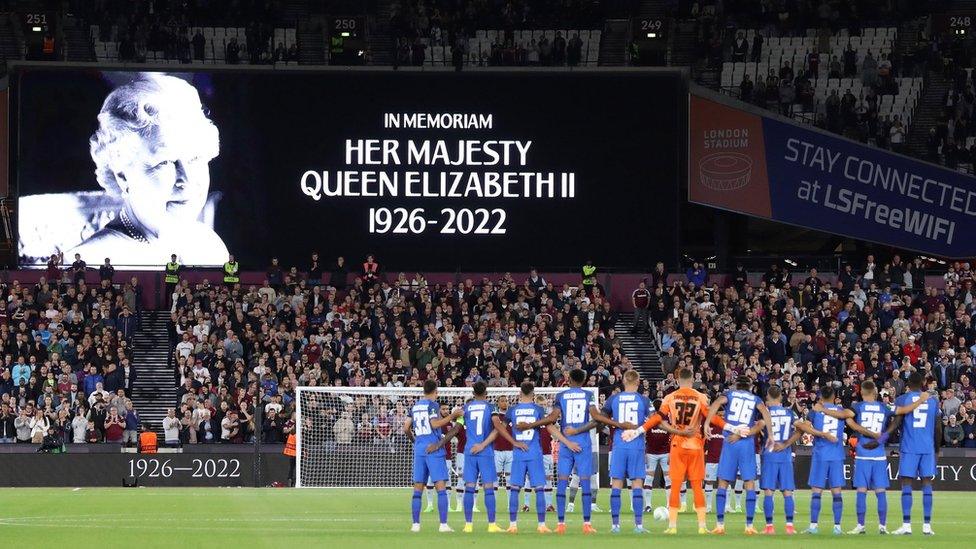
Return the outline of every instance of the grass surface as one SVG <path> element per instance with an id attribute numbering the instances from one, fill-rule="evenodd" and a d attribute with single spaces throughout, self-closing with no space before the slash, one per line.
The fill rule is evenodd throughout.
<path id="1" fill-rule="evenodd" d="M 957 549 L 976 546 L 976 492 L 936 492 L 932 537 L 921 536 L 921 495 L 915 494 L 913 537 L 878 536 L 874 495 L 868 494 L 868 536 L 832 536 L 829 532 L 832 514 L 828 500 L 821 515 L 821 535 L 788 537 L 782 534 L 782 501 L 776 496 L 778 536 L 742 536 L 743 514 L 726 516 L 728 535 L 704 539 L 696 534 L 694 513 L 680 515 L 678 536 L 661 536 L 664 525 L 647 516 L 646 525 L 653 533 L 641 536 L 630 533 L 633 517 L 625 500 L 621 521 L 625 534 L 609 535 L 609 513 L 594 513 L 593 523 L 600 533 L 589 538 L 580 534 L 580 513 L 569 514 L 567 536 L 540 536 L 534 532 L 534 514 L 520 514 L 520 535 L 485 533 L 485 513 L 475 514 L 475 534 L 461 534 L 462 514 L 450 512 L 449 521 L 456 533 L 437 534 L 437 512 L 422 514 L 423 532 L 410 534 L 410 491 L 404 490 L 183 488 L 0 489 L 0 537 L 7 547 L 210 547 L 375 547 L 386 548 L 425 547 L 429 549 L 465 547 L 595 547 L 611 543 L 613 547 L 686 546 L 692 543 L 719 544 L 724 547 L 878 547 L 953 547 Z M 899 492 L 889 492 L 889 530 L 900 527 L 901 508 Z M 797 529 L 806 528 L 808 521 L 809 492 L 797 492 Z M 844 531 L 855 526 L 854 492 L 845 492 Z M 507 528 L 507 494 L 499 492 L 498 524 Z M 600 490 L 599 505 L 607 510 L 609 490 Z M 654 490 L 654 506 L 663 504 L 664 490 Z M 762 523 L 761 498 L 757 527 Z M 555 516 L 551 513 L 548 523 L 555 527 Z M 708 526 L 715 526 L 712 514 Z"/>

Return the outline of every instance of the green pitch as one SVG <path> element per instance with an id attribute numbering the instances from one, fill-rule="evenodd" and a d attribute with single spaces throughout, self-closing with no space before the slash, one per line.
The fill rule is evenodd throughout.
<path id="1" fill-rule="evenodd" d="M 703 539 L 696 533 L 694 513 L 680 515 L 678 536 L 662 536 L 663 525 L 646 516 L 645 524 L 653 533 L 639 537 L 629 532 L 632 519 L 627 501 L 620 521 L 625 533 L 610 535 L 608 512 L 593 514 L 593 524 L 600 532 L 591 538 L 580 535 L 580 513 L 569 514 L 567 536 L 540 536 L 534 532 L 534 513 L 520 516 L 521 534 L 486 534 L 484 512 L 475 515 L 475 534 L 461 534 L 462 515 L 451 512 L 449 520 L 456 533 L 437 534 L 437 512 L 422 514 L 423 532 L 410 534 L 410 491 L 402 490 L 193 488 L 33 489 L 0 489 L 0 537 L 6 547 L 138 547 L 237 547 L 351 547 L 454 549 L 461 546 L 554 548 L 611 545 L 615 547 L 650 547 L 652 543 L 676 547 L 707 543 L 731 547 L 876 547 L 880 544 L 893 547 L 972 547 L 976 538 L 973 528 L 975 492 L 936 492 L 933 527 L 936 537 L 921 536 L 921 495 L 916 493 L 913 537 L 878 536 L 874 495 L 868 497 L 868 536 L 834 536 L 829 533 L 832 517 L 828 499 L 821 517 L 820 536 L 742 536 L 743 514 L 726 516 L 728 535 Z M 889 530 L 900 527 L 900 493 L 889 492 Z M 797 492 L 797 529 L 807 527 L 809 493 Z M 854 493 L 845 493 L 844 531 L 855 526 Z M 507 528 L 507 495 L 500 491 L 498 524 Z M 600 490 L 599 505 L 607 510 L 609 490 Z M 777 529 L 782 532 L 781 498 L 777 497 Z M 663 490 L 654 490 L 654 506 L 663 504 Z M 550 515 L 549 526 L 555 527 L 555 517 Z M 714 526 L 714 516 L 709 516 L 709 527 Z M 761 508 L 757 527 L 762 523 Z"/>

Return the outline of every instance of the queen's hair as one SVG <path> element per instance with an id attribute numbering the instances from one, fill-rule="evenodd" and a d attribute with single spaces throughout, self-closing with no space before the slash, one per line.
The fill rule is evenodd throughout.
<path id="1" fill-rule="evenodd" d="M 155 74 L 142 74 L 131 81 L 116 88 L 106 97 L 98 117 L 99 127 L 90 139 L 90 154 L 94 162 L 97 182 L 107 193 L 121 195 L 121 189 L 116 179 L 116 172 L 130 163 L 133 152 L 139 150 L 140 140 L 151 143 L 161 140 L 161 125 L 179 127 L 196 142 L 196 156 L 210 160 L 219 154 L 219 131 L 205 113 L 197 91 L 191 84 L 174 76 Z"/>

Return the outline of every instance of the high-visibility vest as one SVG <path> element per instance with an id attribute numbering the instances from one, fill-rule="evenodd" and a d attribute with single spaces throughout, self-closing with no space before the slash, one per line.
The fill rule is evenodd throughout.
<path id="1" fill-rule="evenodd" d="M 584 265 L 582 269 L 583 278 L 582 283 L 585 286 L 596 285 L 596 279 L 595 274 L 597 270 L 596 266 L 588 265 Z"/>
<path id="2" fill-rule="evenodd" d="M 283 454 L 287 456 L 294 457 L 296 456 L 296 437 L 294 433 L 288 435 L 288 437 L 285 446 L 283 450 Z"/>
<path id="3" fill-rule="evenodd" d="M 141 453 L 153 454 L 157 453 L 157 436 L 155 432 L 149 431 L 142 432 L 139 437 L 139 448 Z"/>
<path id="4" fill-rule="evenodd" d="M 237 275 L 239 268 L 239 263 L 235 261 L 234 263 L 226 262 L 223 267 L 224 271 L 224 275 L 223 280 L 226 283 L 235 283 L 239 282 L 239 278 Z"/>
<path id="5" fill-rule="evenodd" d="M 168 262 L 166 265 L 165 272 L 166 272 L 164 280 L 168 284 L 175 284 L 179 282 L 178 271 L 179 273 L 180 265 L 178 262 Z"/>

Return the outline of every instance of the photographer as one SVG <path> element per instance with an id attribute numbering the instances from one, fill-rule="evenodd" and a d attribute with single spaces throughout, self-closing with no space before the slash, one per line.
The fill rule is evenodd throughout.
<path id="1" fill-rule="evenodd" d="M 57 431 L 54 427 L 49 427 L 46 434 L 42 438 L 41 446 L 38 448 L 37 453 L 63 453 L 64 451 L 63 442 Z"/>

